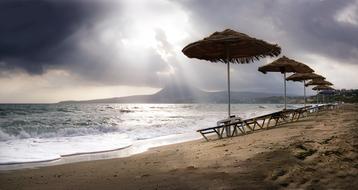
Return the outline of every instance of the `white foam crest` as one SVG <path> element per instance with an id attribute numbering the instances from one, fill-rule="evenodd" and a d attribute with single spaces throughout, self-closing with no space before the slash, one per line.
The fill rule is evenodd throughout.
<path id="1" fill-rule="evenodd" d="M 16 139 L 37 138 L 46 138 L 67 137 L 82 136 L 91 135 L 95 135 L 108 133 L 119 132 L 123 131 L 119 128 L 115 126 L 109 126 L 103 127 L 97 126 L 99 127 L 78 127 L 68 128 L 70 127 L 57 129 L 56 131 L 46 132 L 40 131 L 35 128 L 28 132 L 22 129 L 23 130 L 18 131 L 18 134 L 14 135 L 15 134 L 9 134 L 0 129 L 0 141 L 4 141 Z"/>
<path id="2" fill-rule="evenodd" d="M 111 134 L 94 135 L 71 137 L 45 138 L 34 138 L 11 140 L 0 142 L 0 164 L 10 164 L 34 162 L 38 162 L 54 160 L 59 159 L 64 156 L 80 154 L 108 151 L 114 150 L 127 147 L 132 144 L 132 140 L 125 134 L 113 133 Z"/>
<path id="3" fill-rule="evenodd" d="M 199 133 L 190 133 L 176 134 L 172 135 L 168 135 L 150 139 L 140 140 L 135 142 L 130 148 L 124 149 L 122 150 L 120 155 L 119 156 L 119 157 L 123 157 L 144 152 L 151 148 L 156 147 L 167 145 L 180 143 L 199 139 L 202 137 Z"/>
<path id="4" fill-rule="evenodd" d="M 15 137 L 4 132 L 0 129 L 0 141 L 5 141 L 10 140 L 15 138 Z"/>
<path id="5" fill-rule="evenodd" d="M 0 143 L 1 141 L 5 141 L 17 139 L 31 138 L 31 135 L 25 131 L 21 130 L 17 135 L 9 134 L 0 129 Z"/>

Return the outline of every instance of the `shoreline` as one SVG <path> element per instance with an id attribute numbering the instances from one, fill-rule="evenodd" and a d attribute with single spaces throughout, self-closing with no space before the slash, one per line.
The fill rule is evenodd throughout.
<path id="1" fill-rule="evenodd" d="M 128 157 L 74 163 L 29 169 L 10 171 L 0 174 L 0 189 L 114 189 L 118 188 L 125 189 L 259 189 L 278 189 L 282 188 L 297 189 L 351 189 L 358 185 L 358 143 L 358 105 L 344 105 L 336 110 L 323 111 L 318 114 L 307 117 L 297 122 L 287 123 L 273 129 L 260 131 L 247 135 L 207 142 L 203 139 L 153 148 L 145 152 Z"/>
<path id="2" fill-rule="evenodd" d="M 124 157 L 139 153 L 146 151 L 150 148 L 168 144 L 173 144 L 202 138 L 200 134 L 198 134 L 194 129 L 190 133 L 186 132 L 157 137 L 152 139 L 138 140 L 129 140 L 133 142 L 122 143 L 120 146 L 116 144 L 118 140 L 117 136 L 115 143 L 109 143 L 112 145 L 105 145 L 103 149 L 86 148 L 92 146 L 83 147 L 84 151 L 76 148 L 74 152 L 70 147 L 58 148 L 58 146 L 54 146 L 50 142 L 65 141 L 64 146 L 66 146 L 66 141 L 73 142 L 75 137 L 58 137 L 61 138 L 48 141 L 49 143 L 42 144 L 40 149 L 34 148 L 35 152 L 24 151 L 13 155 L 13 153 L 17 152 L 30 144 L 33 147 L 39 146 L 44 139 L 20 139 L 20 142 L 15 141 L 10 143 L 11 144 L 21 145 L 17 147 L 15 146 L 9 147 L 13 149 L 6 150 L 6 144 L 2 144 L 4 147 L 3 153 L 5 159 L 1 160 L 0 167 L 0 171 L 7 170 L 46 166 L 51 165 L 57 165 L 65 163 L 85 161 L 91 160 L 105 159 L 117 157 Z M 249 112 L 242 114 L 248 117 L 257 116 L 257 115 L 270 113 L 272 109 L 277 109 L 279 105 L 272 104 L 270 108 L 251 110 Z M 94 139 L 90 142 L 97 142 L 106 141 L 106 137 L 104 137 L 93 135 Z M 135 145 L 131 154 L 130 151 L 121 151 L 130 145 Z M 145 148 L 140 147 L 140 143 L 145 144 L 153 144 L 150 142 L 154 140 L 154 144 Z M 163 143 L 155 142 L 158 139 L 164 139 L 166 138 L 172 138 Z M 71 150 L 63 152 L 50 151 L 56 149 L 61 150 Z M 106 135 L 110 135 L 110 137 L 118 135 L 125 135 L 123 134 L 117 134 L 104 134 Z M 188 139 L 180 140 L 176 140 L 188 135 Z M 109 154 L 109 156 L 103 155 L 97 156 L 103 152 Z M 25 158 L 17 155 L 25 154 Z M 298 105 L 293 104 L 292 107 L 297 107 Z M 36 142 L 34 146 L 32 145 L 32 141 Z M 76 157 L 80 157 L 80 160 L 76 160 Z M 67 158 L 70 156 L 74 156 L 74 158 Z M 77 146 L 74 142 L 75 148 Z M 51 150 L 49 151 L 42 151 L 44 150 Z M 240 104 L 241 106 L 246 104 Z M 82 139 L 82 136 L 78 137 Z M 207 126 L 201 126 L 204 127 L 209 127 Z M 208 123 L 204 124 L 208 125 Z"/>
<path id="3" fill-rule="evenodd" d="M 68 164 L 75 163 L 95 161 L 100 160 L 104 160 L 130 157 L 135 155 L 144 153 L 153 149 L 171 145 L 184 143 L 192 141 L 197 141 L 201 138 L 201 134 L 191 133 L 184 134 L 178 134 L 159 137 L 152 139 L 140 140 L 131 145 L 112 150 L 107 150 L 95 152 L 82 153 L 66 155 L 61 155 L 61 157 L 55 159 L 39 161 L 28 162 L 18 163 L 0 164 L 0 173 L 4 173 L 16 170 L 28 169 L 32 169 L 52 166 Z"/>
<path id="4" fill-rule="evenodd" d="M 23 128 L 16 128 L 13 132 L 0 129 L 2 153 L 0 157 L 0 164 L 3 165 L 11 163 L 13 165 L 34 162 L 39 162 L 62 159 L 64 155 L 82 153 L 80 154 L 99 152 L 104 150 L 112 151 L 117 149 L 134 143 L 139 140 L 156 138 L 169 135 L 190 133 L 195 134 L 197 129 L 208 127 L 215 123 L 221 118 L 226 116 L 226 106 L 213 107 L 212 105 L 203 105 L 193 104 L 182 106 L 155 106 L 149 106 L 145 105 L 141 106 L 134 105 L 127 107 L 120 104 L 95 108 L 101 110 L 101 115 L 87 122 L 86 116 L 79 114 L 78 124 L 81 127 L 73 127 L 70 122 L 66 122 L 66 126 L 62 127 L 61 120 L 57 115 L 64 115 L 67 121 L 73 119 L 73 111 L 88 110 L 88 107 L 77 108 L 75 107 L 64 108 L 40 107 L 34 107 L 35 110 L 40 109 L 39 115 L 30 116 L 28 123 L 37 122 L 37 118 L 44 117 L 47 119 L 42 123 L 49 123 L 51 127 L 43 131 L 42 124 L 34 127 Z M 259 109 L 258 105 L 240 104 L 234 105 L 239 110 L 247 110 L 237 112 L 244 117 L 250 117 L 262 114 L 270 113 L 277 109 L 277 105 L 273 104 L 263 109 Z M 124 113 L 120 112 L 123 109 L 130 109 L 134 112 Z M 51 115 L 47 117 L 43 110 L 50 110 Z M 16 120 L 22 121 L 27 119 L 22 117 Z M 146 119 L 137 121 L 137 117 Z M 58 131 L 58 134 L 50 131 L 52 130 Z M 104 128 L 100 126 L 103 121 Z M 52 116 L 54 121 L 49 120 Z M 179 108 L 179 110 L 172 110 L 175 108 Z"/>

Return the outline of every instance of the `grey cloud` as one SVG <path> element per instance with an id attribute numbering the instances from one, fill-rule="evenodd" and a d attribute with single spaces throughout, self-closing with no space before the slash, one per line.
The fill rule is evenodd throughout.
<path id="1" fill-rule="evenodd" d="M 240 1 L 232 0 L 223 1 L 211 0 L 195 0 L 191 1 L 181 1 L 181 5 L 190 12 L 190 19 L 194 26 L 199 30 L 210 31 L 221 30 L 225 28 L 232 28 L 271 41 L 278 42 L 282 47 L 284 53 L 296 55 L 299 53 L 314 53 L 333 58 L 348 61 L 353 60 L 358 58 L 358 38 L 356 37 L 358 32 L 358 26 L 351 25 L 339 22 L 335 18 L 337 12 L 348 6 L 358 6 L 358 3 L 354 4 L 355 0 L 339 1 L 335 0 L 315 1 L 308 0 L 296 1 L 271 0 L 265 1 L 256 1 L 244 0 Z"/>
<path id="2" fill-rule="evenodd" d="M 292 42 L 292 46 L 295 45 L 295 50 L 300 46 L 303 52 L 320 54 L 327 57 L 338 60 L 345 60 L 348 64 L 350 60 L 358 58 L 357 50 L 358 52 L 358 38 L 356 37 L 358 32 L 358 26 L 350 25 L 340 22 L 335 19 L 336 13 L 348 6 L 353 6 L 353 1 L 343 1 L 328 0 L 324 1 L 294 1 L 286 6 L 289 11 L 289 16 L 283 12 L 273 11 L 274 20 L 278 27 L 286 31 L 287 35 L 286 35 Z M 354 64 L 356 62 L 350 62 Z"/>
<path id="3" fill-rule="evenodd" d="M 75 74 L 80 75 L 82 78 L 100 85 L 104 84 L 109 85 L 123 85 L 146 86 L 160 86 L 161 82 L 155 73 L 157 71 L 163 70 L 167 68 L 167 65 L 153 49 L 143 49 L 144 52 L 141 53 L 142 58 L 137 59 L 135 53 L 132 54 L 132 59 L 128 59 L 120 56 L 119 59 L 113 59 L 113 54 L 119 52 L 114 52 L 109 48 L 107 49 L 98 49 L 97 55 L 89 55 L 88 52 L 82 52 L 76 51 L 75 53 L 69 54 L 64 62 L 71 62 L 71 63 L 62 65 L 62 68 L 70 71 Z M 145 64 L 141 64 L 141 62 L 145 62 Z"/>
<path id="4" fill-rule="evenodd" d="M 167 52 L 165 53 L 171 53 L 173 50 L 172 45 L 168 42 L 165 32 L 161 29 L 156 29 L 155 38 L 160 44 L 160 48 L 164 50 L 165 51 Z"/>
<path id="5" fill-rule="evenodd" d="M 23 70 L 30 74 L 42 74 L 49 69 L 64 69 L 81 78 L 100 85 L 124 85 L 157 86 L 161 83 L 155 72 L 167 69 L 168 65 L 164 62 L 155 50 L 151 48 L 140 48 L 135 51 L 129 50 L 122 44 L 112 42 L 105 44 L 100 39 L 104 29 L 115 28 L 119 36 L 125 38 L 130 33 L 131 21 L 125 18 L 121 18 L 121 1 L 88 1 L 78 0 L 72 1 L 34 0 L 32 1 L 8 1 L 0 3 L 0 23 L 4 23 L 0 30 L 0 69 L 12 72 L 19 70 Z M 165 34 L 159 32 L 157 38 L 165 38 Z M 163 50 L 169 47 L 168 43 L 162 45 Z M 161 40 L 163 44 L 167 40 Z"/>
<path id="6" fill-rule="evenodd" d="M 358 26 L 340 22 L 335 19 L 336 14 L 348 6 L 358 6 L 358 3 L 354 4 L 354 0 L 341 1 L 333 0 L 317 1 L 305 0 L 299 1 L 275 0 L 259 1 L 243 0 L 239 1 L 233 0 L 220 1 L 216 0 L 195 0 L 189 1 L 183 0 L 178 3 L 190 15 L 189 20 L 192 24 L 194 33 L 188 38 L 186 44 L 200 39 L 210 34 L 215 31 L 220 31 L 226 28 L 231 28 L 268 41 L 273 43 L 277 43 L 284 49 L 282 54 L 301 61 L 308 54 L 318 55 L 332 59 L 338 63 L 353 64 L 357 64 L 358 54 Z M 265 75 L 257 72 L 257 67 L 263 64 L 264 60 L 246 66 L 242 65 L 232 67 L 238 70 L 232 74 L 232 85 L 235 90 L 244 90 L 246 89 L 262 91 L 278 91 L 282 90 L 282 75 L 277 73 Z M 224 69 L 224 65 L 220 68 L 211 68 L 203 64 L 194 66 L 193 67 L 194 72 L 202 78 L 199 84 L 209 89 L 217 89 L 226 85 L 226 81 Z M 298 83 L 288 82 L 289 88 L 293 93 L 301 93 L 301 88 L 302 84 Z M 189 62 L 196 63 L 201 62 L 193 59 Z M 218 73 L 221 69 L 222 73 Z"/>
<path id="7" fill-rule="evenodd" d="M 8 69 L 21 68 L 32 74 L 41 74 L 44 70 L 44 66 L 59 63 L 54 60 L 64 54 L 71 49 L 73 44 L 67 43 L 65 48 L 63 45 L 63 41 L 74 33 L 79 28 L 86 24 L 90 24 L 91 20 L 99 13 L 99 6 L 92 2 L 76 1 L 30 0 L 32 1 L 19 0 L 6 0 L 0 2 L 0 61 L 5 62 L 1 69 Z"/>

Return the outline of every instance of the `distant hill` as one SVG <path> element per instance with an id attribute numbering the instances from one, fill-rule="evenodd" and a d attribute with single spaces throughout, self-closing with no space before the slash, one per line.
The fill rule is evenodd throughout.
<path id="1" fill-rule="evenodd" d="M 210 92 L 204 91 L 194 87 L 187 85 L 168 85 L 158 92 L 154 94 L 150 95 L 140 95 L 124 97 L 117 97 L 104 99 L 100 99 L 80 101 L 63 101 L 58 103 L 227 103 L 227 91 Z M 231 92 L 231 103 L 279 103 L 282 99 L 278 98 L 283 95 L 279 93 L 272 93 L 250 92 L 237 92 L 233 91 L 235 92 Z"/>

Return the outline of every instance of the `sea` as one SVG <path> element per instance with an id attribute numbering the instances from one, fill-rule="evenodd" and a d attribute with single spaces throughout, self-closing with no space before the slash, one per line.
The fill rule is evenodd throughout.
<path id="1" fill-rule="evenodd" d="M 109 158 L 110 157 L 93 157 L 97 153 L 117 151 L 114 157 L 128 156 L 146 151 L 150 148 L 193 140 L 202 138 L 195 130 L 215 126 L 217 121 L 227 117 L 227 104 L 221 104 L 1 104 L 0 109 L 0 166 L 44 162 L 55 162 L 68 157 L 79 155 L 92 155 L 85 160 Z M 283 108 L 281 104 L 233 104 L 231 107 L 232 113 L 244 119 L 277 111 Z M 296 108 L 302 105 L 289 105 Z"/>

